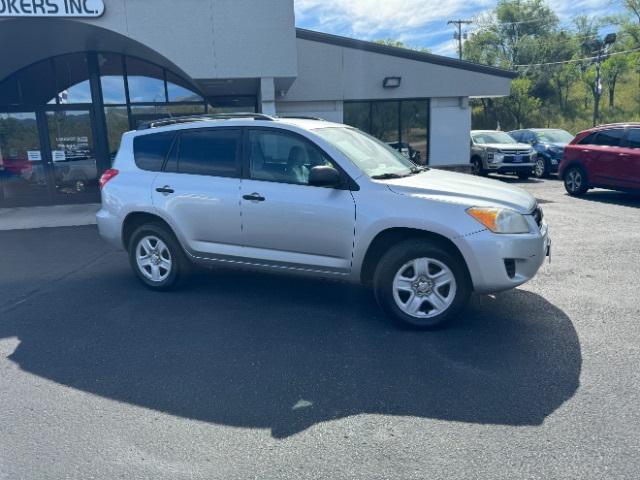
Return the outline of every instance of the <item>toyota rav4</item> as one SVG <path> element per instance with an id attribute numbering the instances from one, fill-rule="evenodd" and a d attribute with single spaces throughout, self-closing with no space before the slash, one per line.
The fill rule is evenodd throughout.
<path id="1" fill-rule="evenodd" d="M 97 216 L 100 235 L 128 252 L 132 269 L 143 284 L 154 290 L 169 290 L 184 278 L 191 264 L 242 266 L 342 279 L 371 286 L 383 311 L 402 325 L 426 329 L 440 326 L 457 315 L 465 305 L 471 292 L 496 292 L 516 287 L 534 277 L 549 251 L 548 227 L 533 196 L 520 189 L 495 181 L 462 174 L 419 167 L 387 145 L 358 130 L 344 125 L 309 119 L 282 119 L 256 114 L 173 119 L 151 123 L 124 135 L 114 165 L 101 177 L 102 207 Z"/>

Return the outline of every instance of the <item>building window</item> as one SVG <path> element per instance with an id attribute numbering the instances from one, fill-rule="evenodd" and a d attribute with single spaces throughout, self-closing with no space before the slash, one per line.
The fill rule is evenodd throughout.
<path id="1" fill-rule="evenodd" d="M 55 74 L 55 83 L 57 91 L 57 98 L 54 103 L 63 104 L 92 103 L 92 98 L 89 80 L 89 71 L 87 63 L 87 58 L 85 54 L 72 54 L 53 58 L 53 66 Z"/>
<path id="2" fill-rule="evenodd" d="M 134 103 L 149 102 L 167 102 L 163 68 L 132 57 L 127 57 L 126 62 L 127 78 L 128 82 L 130 102 Z"/>
<path id="3" fill-rule="evenodd" d="M 104 104 L 126 104 L 126 95 L 123 62 L 122 56 L 118 54 L 104 53 L 98 54 L 98 61 L 100 72 L 100 77 L 103 100 Z"/>
<path id="4" fill-rule="evenodd" d="M 344 123 L 353 126 L 370 134 L 391 146 L 418 164 L 428 164 L 429 110 L 429 99 L 416 99 L 408 100 L 357 101 L 344 103 Z"/>
<path id="5" fill-rule="evenodd" d="M 197 93 L 192 90 L 183 79 L 172 73 L 167 71 L 167 90 L 169 102 L 203 102 L 203 98 Z"/>

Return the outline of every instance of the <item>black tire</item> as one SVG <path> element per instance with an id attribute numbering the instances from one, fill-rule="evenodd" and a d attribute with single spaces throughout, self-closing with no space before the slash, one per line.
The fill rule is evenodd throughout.
<path id="1" fill-rule="evenodd" d="M 482 161 L 479 157 L 475 157 L 471 159 L 472 168 L 472 172 L 474 175 L 483 176 L 487 176 L 487 172 L 483 167 Z"/>
<path id="2" fill-rule="evenodd" d="M 471 282 L 464 261 L 458 253 L 442 247 L 427 240 L 416 239 L 405 241 L 394 246 L 383 255 L 376 268 L 373 284 L 377 302 L 388 317 L 402 327 L 423 330 L 430 330 L 441 328 L 457 316 L 460 311 L 465 307 L 472 289 Z M 455 292 L 448 291 L 453 297 L 448 307 L 440 313 L 431 317 L 420 317 L 408 314 L 399 306 L 394 293 L 394 278 L 406 267 L 407 263 L 419 258 L 429 258 L 441 263 L 449 269 L 455 280 Z M 429 314 L 432 308 L 428 297 L 422 297 L 422 304 L 421 309 L 430 310 L 419 314 Z M 418 296 L 414 293 L 412 298 Z M 419 275 L 414 271 L 414 276 Z"/>
<path id="3" fill-rule="evenodd" d="M 563 173 L 563 180 L 565 188 L 568 194 L 572 196 L 582 196 L 588 191 L 589 187 L 586 171 L 580 165 L 571 165 Z"/>
<path id="4" fill-rule="evenodd" d="M 534 169 L 534 176 L 537 178 L 548 178 L 550 171 L 550 167 L 546 159 L 539 155 L 536 159 L 536 165 Z"/>
<path id="5" fill-rule="evenodd" d="M 137 277 L 144 285 L 152 290 L 159 291 L 167 291 L 176 288 L 187 275 L 190 269 L 190 263 L 185 254 L 180 244 L 173 233 L 164 225 L 157 223 L 149 223 L 140 226 L 132 234 L 128 246 L 128 250 L 130 265 Z M 151 278 L 142 271 L 143 268 L 138 265 L 137 255 L 140 242 L 146 238 L 158 238 L 166 247 L 166 249 L 169 253 L 168 258 L 170 259 L 171 267 L 166 275 L 162 273 L 164 267 L 158 266 L 161 273 L 160 280 L 156 281 Z M 147 270 L 148 275 L 153 267 L 149 266 Z M 166 260 L 166 256 L 161 259 Z"/>

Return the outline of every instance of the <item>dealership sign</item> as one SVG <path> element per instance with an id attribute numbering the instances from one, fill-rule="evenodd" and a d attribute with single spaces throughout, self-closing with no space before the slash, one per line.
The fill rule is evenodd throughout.
<path id="1" fill-rule="evenodd" d="M 0 17 L 98 17 L 102 15 L 105 9 L 103 0 L 0 0 Z"/>

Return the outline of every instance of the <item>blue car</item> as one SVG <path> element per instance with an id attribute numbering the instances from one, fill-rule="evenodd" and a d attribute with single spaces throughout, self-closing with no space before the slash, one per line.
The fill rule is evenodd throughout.
<path id="1" fill-rule="evenodd" d="M 558 168 L 564 152 L 564 147 L 572 141 L 574 136 L 565 130 L 557 129 L 532 128 L 513 131 L 508 133 L 516 140 L 521 143 L 527 143 L 531 145 L 537 153 L 537 157 L 534 171 L 534 175 L 539 178 L 543 178 L 547 177 L 551 174 L 558 172 Z"/>

